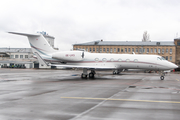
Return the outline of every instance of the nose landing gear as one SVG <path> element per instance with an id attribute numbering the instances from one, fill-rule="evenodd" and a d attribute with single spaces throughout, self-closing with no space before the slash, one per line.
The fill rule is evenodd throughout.
<path id="1" fill-rule="evenodd" d="M 160 73 L 160 79 L 163 80 L 164 80 L 165 73 L 166 72 L 162 71 Z"/>

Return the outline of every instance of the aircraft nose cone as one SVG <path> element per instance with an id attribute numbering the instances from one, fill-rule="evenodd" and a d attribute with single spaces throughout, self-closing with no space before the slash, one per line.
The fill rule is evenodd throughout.
<path id="1" fill-rule="evenodd" d="M 172 63 L 171 65 L 171 69 L 175 69 L 179 67 L 178 66 Z"/>

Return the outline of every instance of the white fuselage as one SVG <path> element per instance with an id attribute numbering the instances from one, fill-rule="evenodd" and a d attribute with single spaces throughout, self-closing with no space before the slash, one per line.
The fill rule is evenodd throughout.
<path id="1" fill-rule="evenodd" d="M 82 55 L 82 51 L 72 51 L 68 52 L 64 52 L 56 53 L 53 57 L 56 61 L 58 60 L 62 61 L 66 63 L 66 65 L 83 66 L 88 66 L 96 69 L 100 68 L 99 69 L 105 68 L 104 69 L 139 69 L 158 70 L 167 70 L 172 69 L 177 66 L 176 65 L 163 59 L 161 56 L 155 55 L 144 55 L 126 54 L 115 54 L 99 53 L 95 53 L 83 52 L 83 57 Z"/>

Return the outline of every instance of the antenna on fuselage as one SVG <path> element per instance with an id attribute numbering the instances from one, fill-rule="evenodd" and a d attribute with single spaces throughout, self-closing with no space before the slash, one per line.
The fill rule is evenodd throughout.
<path id="1" fill-rule="evenodd" d="M 133 55 L 136 55 L 134 54 L 136 53 L 132 52 Z"/>

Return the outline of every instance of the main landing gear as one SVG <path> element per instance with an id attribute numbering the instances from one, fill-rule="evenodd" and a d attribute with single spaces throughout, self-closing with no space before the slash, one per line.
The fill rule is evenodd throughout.
<path id="1" fill-rule="evenodd" d="M 87 72 L 88 70 L 87 69 L 83 69 L 83 73 L 81 74 L 81 78 L 82 78 L 84 79 L 88 77 L 88 73 Z M 94 78 L 95 73 L 96 74 L 94 70 L 90 70 L 92 71 L 89 73 L 89 79 L 90 77 L 91 79 Z"/>
<path id="2" fill-rule="evenodd" d="M 120 74 L 120 72 L 123 70 L 114 70 L 113 73 L 113 75 Z"/>

